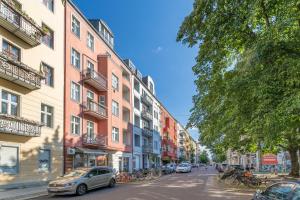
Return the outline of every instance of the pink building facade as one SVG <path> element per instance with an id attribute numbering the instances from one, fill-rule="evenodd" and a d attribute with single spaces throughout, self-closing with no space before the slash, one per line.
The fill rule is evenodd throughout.
<path id="1" fill-rule="evenodd" d="M 101 20 L 87 20 L 71 1 L 67 1 L 65 8 L 65 24 L 66 28 L 65 33 L 65 51 L 66 56 L 65 61 L 65 102 L 64 125 L 65 123 L 64 138 L 65 172 L 80 167 L 87 167 L 107 165 L 112 167 L 119 171 L 131 171 L 132 167 L 132 126 L 131 87 L 130 72 L 122 60 L 113 49 L 114 43 L 113 34 L 107 25 Z"/>

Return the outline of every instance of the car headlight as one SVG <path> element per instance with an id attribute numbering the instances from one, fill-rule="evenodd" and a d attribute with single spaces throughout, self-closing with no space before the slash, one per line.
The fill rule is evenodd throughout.
<path id="1" fill-rule="evenodd" d="M 70 183 L 64 184 L 64 187 L 68 187 L 72 186 L 76 184 L 76 182 L 72 182 Z"/>

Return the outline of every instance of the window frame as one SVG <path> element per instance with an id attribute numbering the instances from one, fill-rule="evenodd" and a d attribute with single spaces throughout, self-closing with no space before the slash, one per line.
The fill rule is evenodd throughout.
<path id="1" fill-rule="evenodd" d="M 119 86 L 120 88 L 119 84 L 120 86 L 119 81 L 119 77 L 117 76 L 113 73 L 112 74 L 112 89 L 118 91 L 119 91 Z M 114 83 L 114 82 L 116 82 L 116 87 Z"/>
<path id="2" fill-rule="evenodd" d="M 38 171 L 41 172 L 47 172 L 45 173 L 49 172 L 47 173 L 51 172 L 52 167 L 51 169 L 52 161 L 52 156 L 51 149 L 44 148 L 40 148 L 39 150 L 38 161 L 40 161 L 40 159 L 41 151 L 45 151 L 49 152 L 49 163 L 48 170 L 44 170 L 41 168 L 40 167 L 40 162 L 38 162 Z"/>
<path id="3" fill-rule="evenodd" d="M 19 145 L 15 145 L 3 144 L 0 143 L 0 152 L 2 147 L 15 148 L 17 149 L 17 154 L 16 158 L 17 156 L 16 167 L 15 165 L 16 169 L 15 173 L 6 172 L 0 171 L 0 174 L 9 175 L 18 175 L 20 171 L 20 147 Z"/>
<path id="4" fill-rule="evenodd" d="M 78 51 L 73 47 L 71 49 L 71 64 L 75 69 L 80 71 L 81 69 L 81 53 Z M 77 54 L 78 58 L 77 57 L 79 65 L 80 66 L 76 66 L 76 61 L 75 59 L 75 63 L 73 63 L 73 58 L 76 59 L 75 57 L 74 55 L 73 57 L 73 53 L 74 51 L 76 56 Z"/>
<path id="5" fill-rule="evenodd" d="M 81 88 L 80 84 L 76 83 L 75 81 L 71 81 L 71 96 L 70 95 L 71 100 L 76 102 L 79 103 L 81 102 Z M 78 97 L 79 99 L 78 100 L 73 98 L 73 87 L 72 86 L 74 85 L 78 86 L 78 90 L 79 94 L 78 92 Z M 74 92 L 76 93 L 76 91 Z M 76 96 L 76 94 L 74 95 Z"/>
<path id="6" fill-rule="evenodd" d="M 114 100 L 112 100 L 112 115 L 116 117 L 119 117 L 120 115 L 120 107 L 118 102 Z M 116 107 L 116 109 L 114 105 L 118 106 Z M 115 112 L 116 110 L 116 114 Z"/>
<path id="7" fill-rule="evenodd" d="M 52 1 L 52 9 L 49 8 L 48 4 L 45 4 L 45 0 L 42 0 L 42 2 L 47 9 L 53 13 L 55 12 L 55 1 L 54 0 L 50 0 Z M 47 0 L 47 3 L 49 3 L 49 0 Z"/>
<path id="8" fill-rule="evenodd" d="M 112 127 L 112 142 L 117 143 L 119 143 L 120 139 L 120 132 L 119 128 L 115 127 Z M 115 129 L 116 132 L 114 132 Z"/>
<path id="9" fill-rule="evenodd" d="M 0 90 L 0 103 L 1 101 L 0 112 L 2 114 L 6 114 L 12 116 L 20 116 L 20 104 L 21 106 L 20 100 L 20 96 L 14 93 L 10 92 L 6 90 Z M 11 111 L 11 107 L 13 104 L 16 105 L 17 110 L 17 114 L 16 115 L 12 115 Z M 7 113 L 3 113 L 2 110 L 2 104 L 3 102 L 7 103 Z M 8 98 L 7 100 L 3 99 L 3 92 L 6 92 L 8 94 Z M 17 103 L 11 101 L 11 97 L 12 95 L 16 97 L 17 99 Z"/>
<path id="10" fill-rule="evenodd" d="M 81 135 L 81 118 L 75 115 L 71 115 L 70 132 L 72 135 L 79 136 Z M 78 128 L 78 134 L 73 132 L 73 130 L 76 130 L 76 125 L 80 126 Z M 78 119 L 78 122 L 72 120 L 74 119 Z"/>
<path id="11" fill-rule="evenodd" d="M 54 68 L 52 67 L 48 64 L 44 62 L 42 62 L 43 67 L 46 68 L 44 67 L 48 68 L 47 71 L 50 67 L 50 71 L 52 71 L 52 85 L 47 83 L 46 80 L 47 80 L 47 76 L 44 77 L 46 77 L 44 81 L 44 84 L 50 87 L 54 88 L 54 77 L 55 79 L 54 72 Z M 44 71 L 46 70 L 44 69 L 43 69 Z"/>
<path id="12" fill-rule="evenodd" d="M 88 31 L 87 34 L 87 46 L 90 50 L 94 52 L 95 48 L 95 38 L 93 34 Z M 90 43 L 88 42 L 92 41 L 92 46 L 89 46 Z M 91 41 L 89 36 L 91 36 L 92 40 Z"/>
<path id="13" fill-rule="evenodd" d="M 18 52 L 17 59 L 16 59 L 17 61 L 21 61 L 22 60 L 21 56 L 22 50 L 21 52 L 21 48 L 20 48 L 11 42 L 7 41 L 9 40 L 3 39 L 2 40 L 2 45 L 1 49 L 3 53 L 4 50 L 3 45 L 5 42 L 9 48 L 8 52 L 7 52 L 9 55 L 8 56 L 14 60 L 16 60 L 12 57 L 10 55 L 10 54 L 14 55 L 12 52 L 12 49 L 15 48 Z"/>
<path id="14" fill-rule="evenodd" d="M 134 134 L 134 146 L 137 147 L 141 147 L 141 136 L 137 134 Z M 135 139 L 138 138 L 138 140 Z M 137 140 L 138 142 L 139 143 L 136 142 Z M 137 146 L 137 144 L 138 144 L 138 145 Z"/>
<path id="15" fill-rule="evenodd" d="M 73 14 L 72 13 L 71 22 L 71 31 L 76 37 L 80 39 L 81 35 L 81 24 L 77 17 Z M 74 22 L 73 24 L 74 18 L 79 24 L 79 26 L 74 28 L 79 28 L 79 33 L 74 32 L 73 28 Z M 77 35 L 78 34 L 80 35 Z"/>
<path id="16" fill-rule="evenodd" d="M 51 49 L 54 50 L 55 46 L 54 44 L 55 42 L 54 43 L 55 39 L 55 35 L 53 29 L 52 29 L 47 25 L 44 23 L 42 23 L 42 27 L 44 31 L 45 27 L 48 31 L 48 32 L 52 33 L 52 40 L 49 42 L 51 42 L 50 46 L 49 44 L 45 42 L 44 37 L 49 36 L 49 34 L 45 34 L 42 38 L 42 43 Z M 50 35 L 51 37 L 51 34 Z"/>
<path id="17" fill-rule="evenodd" d="M 41 103 L 41 123 L 45 125 L 45 127 L 49 128 L 54 128 L 54 107 L 47 104 Z M 51 123 L 50 127 L 48 125 L 48 116 L 51 116 Z M 52 112 L 48 112 L 48 109 L 49 107 Z M 45 109 L 46 108 L 45 112 L 42 108 L 43 108 L 43 105 Z M 44 122 L 42 121 L 45 120 Z M 44 118 L 43 116 L 44 114 Z"/>

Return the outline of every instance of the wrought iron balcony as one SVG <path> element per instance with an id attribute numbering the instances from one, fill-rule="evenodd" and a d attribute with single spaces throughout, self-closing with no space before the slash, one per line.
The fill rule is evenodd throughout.
<path id="1" fill-rule="evenodd" d="M 33 90 L 40 89 L 41 87 L 41 79 L 43 79 L 42 73 L 35 70 L 21 62 L 18 61 L 11 57 L 9 53 L 5 52 L 0 52 L 0 77 L 7 80 L 11 81 L 28 89 Z"/>
<path id="2" fill-rule="evenodd" d="M 83 145 L 88 146 L 107 146 L 107 136 L 99 136 L 97 135 L 91 136 L 87 134 L 84 134 L 82 138 L 82 141 Z"/>
<path id="3" fill-rule="evenodd" d="M 84 70 L 82 74 L 83 74 L 83 78 L 84 82 L 92 86 L 99 91 L 106 91 L 107 89 L 107 79 L 101 74 L 92 69 L 87 69 L 85 70 Z"/>
<path id="4" fill-rule="evenodd" d="M 150 143 L 149 145 L 143 145 L 142 147 L 143 153 L 153 153 L 153 147 Z"/>
<path id="5" fill-rule="evenodd" d="M 153 131 L 149 129 L 144 127 L 142 130 L 142 134 L 146 136 L 151 137 L 153 136 Z"/>
<path id="6" fill-rule="evenodd" d="M 142 94 L 141 98 L 142 102 L 143 102 L 148 105 L 152 106 L 153 105 L 153 101 L 150 96 L 145 93 L 143 94 Z"/>
<path id="7" fill-rule="evenodd" d="M 0 0 L 0 25 L 9 31 L 13 34 L 20 38 L 27 43 L 32 46 L 36 46 L 40 44 L 41 42 L 41 37 L 45 34 L 40 26 L 36 24 L 36 22 L 31 18 L 23 11 L 21 10 L 20 6 L 16 1 L 10 0 Z"/>
<path id="8" fill-rule="evenodd" d="M 153 116 L 151 112 L 146 110 L 142 110 L 142 113 L 141 114 L 143 118 L 147 119 L 152 121 L 153 120 Z"/>
<path id="9" fill-rule="evenodd" d="M 102 105 L 92 101 L 88 101 L 83 104 L 83 107 L 84 113 L 89 115 L 98 119 L 107 119 L 107 109 L 106 107 Z"/>
<path id="10" fill-rule="evenodd" d="M 31 137 L 39 137 L 41 134 L 41 129 L 42 125 L 38 122 L 33 121 L 19 117 L 7 115 L 0 114 L 0 133 L 10 134 L 15 135 Z"/>

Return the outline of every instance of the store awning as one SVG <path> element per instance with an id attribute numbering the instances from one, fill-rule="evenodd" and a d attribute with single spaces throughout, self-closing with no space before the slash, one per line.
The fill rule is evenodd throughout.
<path id="1" fill-rule="evenodd" d="M 76 152 L 85 154 L 100 155 L 107 155 L 107 153 L 101 150 L 90 149 L 78 147 L 76 147 Z"/>

